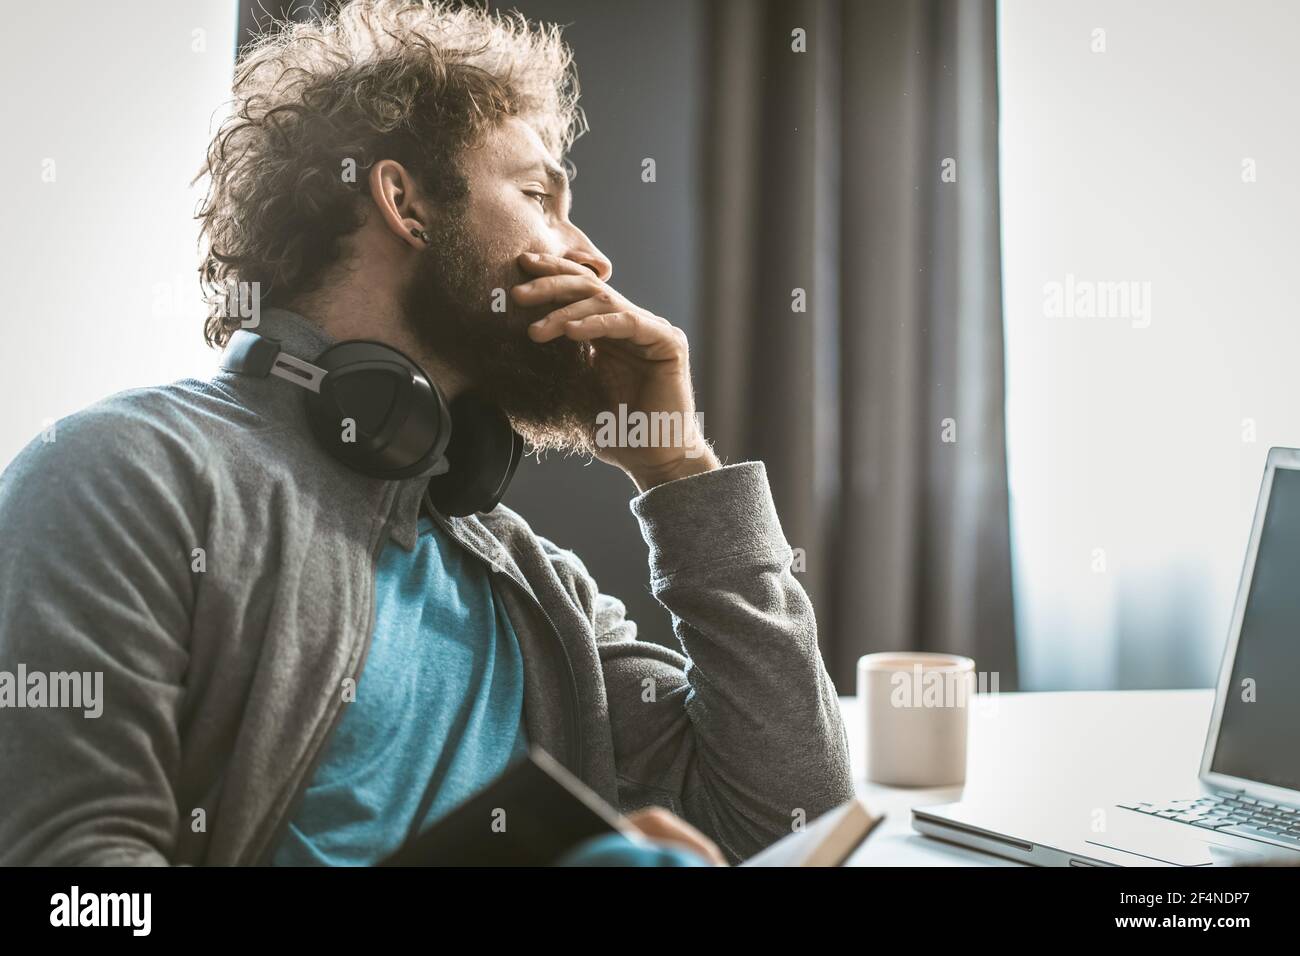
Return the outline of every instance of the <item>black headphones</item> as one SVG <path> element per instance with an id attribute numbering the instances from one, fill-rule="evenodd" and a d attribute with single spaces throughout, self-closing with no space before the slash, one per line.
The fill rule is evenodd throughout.
<path id="1" fill-rule="evenodd" d="M 260 377 L 275 375 L 304 388 L 308 420 L 318 444 L 329 454 L 358 472 L 377 479 L 397 480 L 435 469 L 427 487 L 430 502 L 444 515 L 461 517 L 494 509 L 504 494 L 522 457 L 523 440 L 499 408 L 470 391 L 447 403 L 439 388 L 417 364 L 393 347 L 369 340 L 347 340 L 328 347 L 312 364 L 282 351 L 279 341 L 242 329 L 234 331 L 220 364 L 227 371 Z"/>

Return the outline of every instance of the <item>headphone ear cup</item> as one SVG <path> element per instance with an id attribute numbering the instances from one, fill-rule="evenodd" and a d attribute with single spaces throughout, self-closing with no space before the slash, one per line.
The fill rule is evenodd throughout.
<path id="1" fill-rule="evenodd" d="M 336 343 L 314 362 L 326 371 L 318 392 L 306 392 L 307 415 L 315 438 L 329 453 L 353 469 L 374 478 L 393 480 L 419 474 L 435 464 L 444 454 L 452 433 L 450 412 L 439 389 L 418 366 L 400 352 L 380 343 L 361 341 Z"/>
<path id="2" fill-rule="evenodd" d="M 497 406 L 472 393 L 465 393 L 455 399 L 450 406 L 452 425 L 451 438 L 445 453 L 450 465 L 449 471 L 429 479 L 428 490 L 430 501 L 445 516 L 463 517 L 479 512 L 490 512 L 499 504 L 522 458 L 524 440 L 511 426 L 507 417 Z"/>

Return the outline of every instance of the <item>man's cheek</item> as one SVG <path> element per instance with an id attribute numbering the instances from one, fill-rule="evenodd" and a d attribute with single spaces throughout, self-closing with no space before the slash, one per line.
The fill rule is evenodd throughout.
<path id="1" fill-rule="evenodd" d="M 536 278 L 515 267 L 507 285 L 503 288 L 506 305 L 506 312 L 511 328 L 523 332 L 533 322 L 545 317 L 555 306 L 549 303 L 534 305 L 520 305 L 514 299 L 512 292 L 514 287 Z"/>
<path id="2" fill-rule="evenodd" d="M 507 326 L 513 332 L 525 333 L 529 325 L 533 322 L 544 317 L 549 311 L 550 306 L 522 306 L 514 302 L 507 287 L 505 296 L 506 306 L 504 318 Z"/>

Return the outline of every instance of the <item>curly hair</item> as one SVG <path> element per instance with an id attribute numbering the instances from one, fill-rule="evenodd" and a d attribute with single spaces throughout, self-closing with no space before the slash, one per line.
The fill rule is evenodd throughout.
<path id="1" fill-rule="evenodd" d="M 241 321 L 231 306 L 234 289 L 257 282 L 262 305 L 282 305 L 319 287 L 327 272 L 343 255 L 342 240 L 364 222 L 366 170 L 382 158 L 400 161 L 435 201 L 456 209 L 469 191 L 459 163 L 461 153 L 509 115 L 528 121 L 558 162 L 588 127 L 578 101 L 578 84 L 571 53 L 556 25 L 532 24 L 516 11 L 505 14 L 439 0 L 353 0 L 315 23 L 276 22 L 277 31 L 257 36 L 238 61 L 232 88 L 232 109 L 213 138 L 196 182 L 207 174 L 211 181 L 196 218 L 201 221 L 199 281 L 209 308 L 203 336 L 210 346 L 222 348 Z"/>

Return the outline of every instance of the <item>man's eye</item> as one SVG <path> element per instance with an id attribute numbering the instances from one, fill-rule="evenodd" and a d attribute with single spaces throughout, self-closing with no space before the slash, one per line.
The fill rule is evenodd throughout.
<path id="1" fill-rule="evenodd" d="M 550 198 L 550 194 L 538 192 L 527 192 L 526 195 L 538 199 L 539 205 L 543 208 L 545 208 L 547 199 Z"/>

